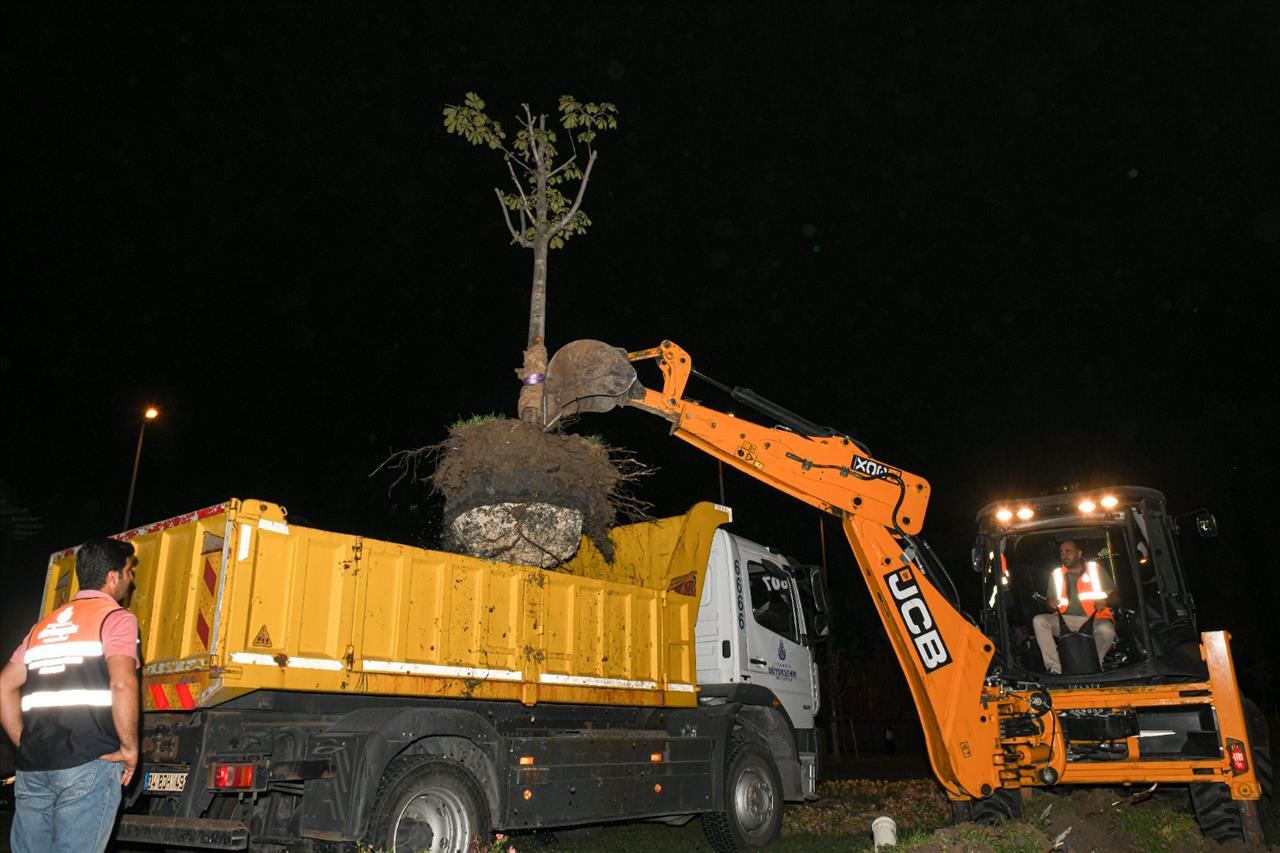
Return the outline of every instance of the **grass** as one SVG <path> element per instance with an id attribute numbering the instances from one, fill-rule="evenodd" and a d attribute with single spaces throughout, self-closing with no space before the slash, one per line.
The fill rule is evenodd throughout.
<path id="1" fill-rule="evenodd" d="M 1133 848 L 1144 853 L 1167 853 L 1174 850 L 1206 846 L 1193 814 L 1162 806 L 1147 808 L 1133 808 L 1117 811 L 1111 816 L 1120 831 L 1132 838 L 1137 846 Z"/>
<path id="2" fill-rule="evenodd" d="M 464 418 L 460 418 L 454 422 L 450 427 L 450 431 L 461 429 L 493 422 L 509 420 L 507 416 L 495 413 L 487 414 L 474 414 Z"/>

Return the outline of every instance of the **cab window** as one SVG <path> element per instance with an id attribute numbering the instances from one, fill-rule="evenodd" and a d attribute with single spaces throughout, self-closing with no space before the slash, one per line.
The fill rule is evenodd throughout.
<path id="1" fill-rule="evenodd" d="M 761 562 L 748 562 L 748 574 L 753 615 L 757 624 L 794 642 L 799 642 L 793 602 L 791 577 L 774 563 L 766 560 Z"/>

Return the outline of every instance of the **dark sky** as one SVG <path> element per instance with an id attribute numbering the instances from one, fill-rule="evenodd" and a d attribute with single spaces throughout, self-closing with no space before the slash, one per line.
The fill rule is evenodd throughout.
<path id="1" fill-rule="evenodd" d="M 882 459 L 930 478 L 935 492 L 925 532 L 966 585 L 977 581 L 963 569 L 974 512 L 990 500 L 1070 484 L 1140 483 L 1165 490 L 1174 509 L 1214 508 L 1224 531 L 1190 570 L 1205 627 L 1230 629 L 1251 672 L 1264 669 L 1280 593 L 1269 537 L 1275 516 L 1273 291 L 1280 277 L 1280 13 L 1274 3 L 1129 5 L 921 3 L 626 4 L 556 2 L 515 5 L 145 4 L 127 8 L 6 6 L 3 25 L 5 334 L 0 339 L 4 500 L 43 519 L 40 533 L 3 546 L 5 650 L 31 622 L 48 552 L 120 528 L 141 407 L 154 401 L 165 414 L 147 430 L 133 517 L 140 524 L 238 496 L 277 500 L 308 524 L 411 542 L 433 536 L 432 504 L 372 472 L 390 451 L 437 442 L 457 416 L 513 409 L 527 318 L 530 253 L 509 246 L 491 190 L 506 174 L 496 155 L 443 133 L 440 109 L 476 89 L 508 124 L 522 101 L 549 112 L 562 92 L 618 104 L 621 129 L 605 137 L 586 201 L 592 232 L 551 257 L 548 334 L 551 347 L 585 336 L 637 350 L 669 337 L 688 348 L 698 369 L 857 435 Z M 667 436 L 663 422 L 627 410 L 582 423 L 661 468 L 641 492 L 665 515 L 718 495 L 715 462 Z M 738 532 L 816 562 L 817 513 L 731 473 L 725 481 Z M 832 522 L 826 548 L 835 572 L 852 564 Z M 857 589 L 845 586 L 851 613 L 868 613 Z"/>

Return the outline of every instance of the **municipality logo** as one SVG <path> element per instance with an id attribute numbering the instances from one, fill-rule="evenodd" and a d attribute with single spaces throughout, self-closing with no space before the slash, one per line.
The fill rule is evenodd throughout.
<path id="1" fill-rule="evenodd" d="M 786 652 L 785 647 L 782 641 L 780 640 L 777 652 L 778 654 L 778 659 L 783 662 L 786 658 Z"/>
<path id="2" fill-rule="evenodd" d="M 56 618 L 56 622 L 63 624 L 69 623 L 71 621 L 73 613 L 73 606 L 67 606 Z"/>

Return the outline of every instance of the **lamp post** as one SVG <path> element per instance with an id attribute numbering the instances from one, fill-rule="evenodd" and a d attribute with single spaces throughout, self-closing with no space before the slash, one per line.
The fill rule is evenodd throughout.
<path id="1" fill-rule="evenodd" d="M 155 420 L 159 414 L 159 410 L 153 406 L 148 406 L 144 412 L 139 431 L 124 518 L 122 530 L 128 530 L 132 506 L 146 425 L 148 421 Z"/>

